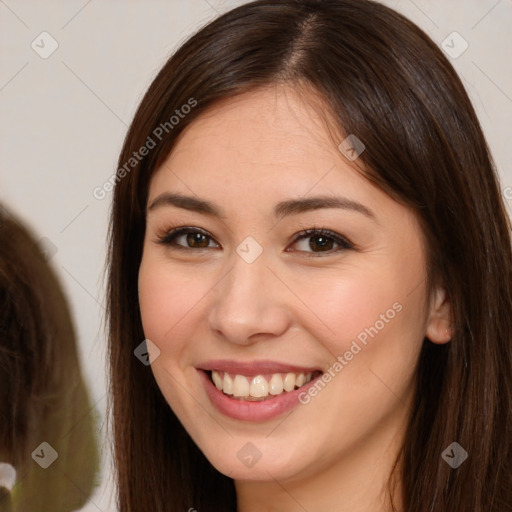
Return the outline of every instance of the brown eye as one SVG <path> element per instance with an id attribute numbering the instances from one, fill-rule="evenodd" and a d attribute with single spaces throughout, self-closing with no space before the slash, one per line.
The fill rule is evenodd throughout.
<path id="1" fill-rule="evenodd" d="M 336 233 L 323 229 L 313 229 L 303 231 L 296 237 L 294 244 L 298 246 L 300 252 L 309 253 L 308 256 L 322 255 L 322 253 L 331 254 L 350 249 L 354 249 L 354 245 L 346 238 Z"/>
<path id="2" fill-rule="evenodd" d="M 299 252 L 305 253 L 309 256 L 316 256 L 333 254 L 345 250 L 355 248 L 353 244 L 344 237 L 331 231 L 323 229 L 311 229 L 303 231 L 297 235 L 293 245 L 299 246 Z M 219 247 L 208 233 L 198 228 L 180 227 L 166 232 L 165 234 L 158 239 L 158 243 L 169 246 L 174 249 L 198 249 L 217 248 Z"/>
<path id="3" fill-rule="evenodd" d="M 186 237 L 186 241 L 189 247 L 197 247 L 201 248 L 208 247 L 209 245 L 208 237 L 205 235 L 201 233 L 190 233 L 186 235 L 181 235 Z M 182 237 L 177 237 L 180 238 Z"/>
<path id="4" fill-rule="evenodd" d="M 166 232 L 163 236 L 159 238 L 158 243 L 180 249 L 203 249 L 213 247 L 218 247 L 217 244 L 210 245 L 213 240 L 211 236 L 197 228 L 192 228 L 182 227 Z"/>
<path id="5" fill-rule="evenodd" d="M 309 247 L 314 250 L 317 249 L 320 251 L 327 251 L 332 249 L 335 243 L 333 239 L 329 237 L 323 235 L 314 236 L 309 238 Z"/>

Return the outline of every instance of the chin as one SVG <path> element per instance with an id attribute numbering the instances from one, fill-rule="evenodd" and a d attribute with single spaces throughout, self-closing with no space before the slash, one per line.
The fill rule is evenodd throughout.
<path id="1" fill-rule="evenodd" d="M 281 440 L 275 439 L 271 440 L 265 437 L 257 438 L 248 436 L 224 439 L 224 446 L 221 442 L 198 445 L 201 450 L 212 465 L 221 473 L 236 480 L 253 481 L 268 481 L 276 479 L 280 481 L 293 479 L 312 467 L 313 462 L 305 451 L 303 445 L 295 450 L 292 447 L 291 443 L 285 443 Z"/>

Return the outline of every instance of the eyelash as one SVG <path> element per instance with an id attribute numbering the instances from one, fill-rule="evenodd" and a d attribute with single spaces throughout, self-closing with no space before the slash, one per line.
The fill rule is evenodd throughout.
<path id="1" fill-rule="evenodd" d="M 304 253 L 309 257 L 316 257 L 326 255 L 331 255 L 346 250 L 355 249 L 355 245 L 346 238 L 325 228 L 320 228 L 314 227 L 314 228 L 302 230 L 295 235 L 292 242 L 294 244 L 301 240 L 316 236 L 323 236 L 332 239 L 339 247 L 326 251 L 313 252 L 305 251 L 298 251 Z M 207 249 L 211 249 L 211 247 L 193 248 L 175 244 L 175 239 L 183 234 L 195 234 L 199 233 L 213 240 L 213 237 L 206 231 L 199 228 L 195 228 L 187 226 L 179 227 L 175 228 L 171 225 L 163 234 L 158 237 L 156 243 L 168 246 L 173 249 L 189 251 L 192 250 L 199 251 Z"/>

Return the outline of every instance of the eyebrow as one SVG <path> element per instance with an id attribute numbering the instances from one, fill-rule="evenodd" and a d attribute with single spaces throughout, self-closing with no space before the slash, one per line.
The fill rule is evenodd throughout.
<path id="1" fill-rule="evenodd" d="M 356 201 L 347 198 L 323 195 L 312 197 L 287 200 L 280 202 L 275 206 L 273 214 L 275 218 L 280 219 L 290 215 L 326 208 L 336 208 L 354 211 L 362 214 L 375 221 L 376 217 L 372 211 L 362 204 Z M 173 206 L 191 211 L 193 211 L 226 220 L 226 216 L 220 208 L 209 201 L 190 196 L 174 193 L 163 193 L 155 198 L 148 207 L 148 211 L 154 210 L 159 207 L 166 206 Z"/>

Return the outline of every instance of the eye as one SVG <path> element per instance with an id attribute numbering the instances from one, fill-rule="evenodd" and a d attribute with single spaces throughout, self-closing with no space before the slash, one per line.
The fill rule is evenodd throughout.
<path id="1" fill-rule="evenodd" d="M 179 249 L 204 249 L 219 246 L 216 244 L 210 246 L 210 242 L 213 241 L 212 237 L 205 231 L 199 228 L 183 227 L 173 229 L 166 231 L 163 235 L 158 238 L 157 243 L 170 246 Z"/>
<path id="2" fill-rule="evenodd" d="M 325 254 L 331 254 L 345 250 L 356 248 L 348 239 L 343 236 L 329 230 L 321 228 L 312 228 L 314 229 L 303 230 L 296 235 L 292 244 L 299 246 L 299 252 L 309 253 L 308 256 L 321 256 Z M 157 243 L 181 250 L 196 249 L 219 248 L 218 244 L 214 242 L 212 236 L 207 232 L 199 228 L 183 227 L 166 230 L 163 234 L 158 237 Z M 286 252 L 291 252 L 288 248 Z"/>
<path id="3" fill-rule="evenodd" d="M 308 256 L 321 256 L 323 252 L 329 254 L 355 248 L 355 246 L 345 237 L 329 230 L 321 228 L 315 228 L 302 231 L 298 233 L 293 243 L 298 245 L 301 252 L 309 252 Z"/>

